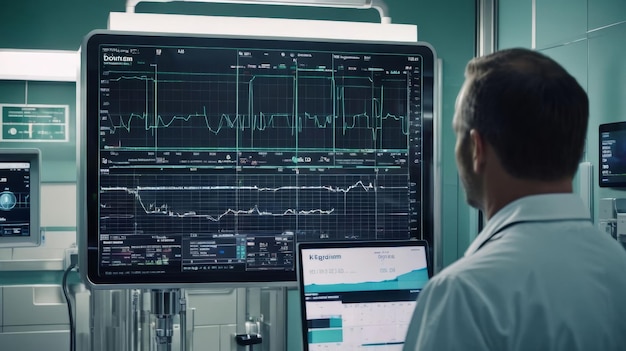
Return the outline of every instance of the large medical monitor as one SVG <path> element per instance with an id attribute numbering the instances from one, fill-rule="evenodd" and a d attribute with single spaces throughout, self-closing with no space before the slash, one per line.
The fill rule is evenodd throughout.
<path id="1" fill-rule="evenodd" d="M 401 351 L 418 296 L 430 277 L 427 245 L 426 241 L 376 241 L 372 242 L 330 242 L 302 243 L 298 245 L 299 282 L 304 346 L 304 351 L 332 351 L 355 350 Z"/>
<path id="2" fill-rule="evenodd" d="M 41 241 L 40 222 L 40 150 L 34 149 L 0 149 L 0 247 L 39 246 Z"/>
<path id="3" fill-rule="evenodd" d="M 279 285 L 296 286 L 295 248 L 298 242 L 338 240 L 365 240 L 422 238 L 432 236 L 432 133 L 434 52 L 428 45 L 417 43 L 385 43 L 271 39 L 119 33 L 106 31 L 90 33 L 82 48 L 82 90 L 84 95 L 79 202 L 81 210 L 81 273 L 92 286 L 171 286 L 206 283 Z"/>

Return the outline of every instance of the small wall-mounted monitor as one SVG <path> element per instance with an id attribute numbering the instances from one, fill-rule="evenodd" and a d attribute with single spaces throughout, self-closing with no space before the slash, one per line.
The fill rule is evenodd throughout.
<path id="1" fill-rule="evenodd" d="M 5 149 L 0 151 L 0 247 L 39 246 L 41 237 L 39 223 L 40 215 L 40 151 L 36 149 Z"/>
<path id="2" fill-rule="evenodd" d="M 626 122 L 617 122 L 615 123 L 600 124 L 599 129 L 599 187 L 626 187 Z"/>

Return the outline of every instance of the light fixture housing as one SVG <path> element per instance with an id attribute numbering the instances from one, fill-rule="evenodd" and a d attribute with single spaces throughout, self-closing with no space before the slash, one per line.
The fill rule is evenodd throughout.
<path id="1" fill-rule="evenodd" d="M 388 9 L 383 0 L 149 0 L 149 2 L 170 2 L 174 1 L 191 2 L 216 3 L 248 4 L 267 5 L 303 6 L 320 7 L 348 8 L 363 9 L 375 8 L 379 13 L 381 18 L 381 23 L 391 23 L 391 19 L 388 15 Z M 127 0 L 126 5 L 126 13 L 134 13 L 136 5 L 144 0 Z"/>

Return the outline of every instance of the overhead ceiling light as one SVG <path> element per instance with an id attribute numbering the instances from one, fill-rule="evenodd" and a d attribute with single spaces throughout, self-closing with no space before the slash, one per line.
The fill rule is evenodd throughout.
<path id="1" fill-rule="evenodd" d="M 80 57 L 77 51 L 48 50 L 8 49 L 0 49 L 0 80 L 50 81 L 59 81 L 76 82 L 79 70 Z"/>
<path id="2" fill-rule="evenodd" d="M 367 9 L 374 8 L 379 12 L 381 19 L 381 23 L 391 23 L 391 18 L 387 15 L 388 9 L 383 0 L 229 0 L 150 0 L 146 2 L 170 2 L 174 1 L 191 2 L 216 3 L 250 4 L 267 5 L 305 6 L 322 7 L 346 8 Z M 126 5 L 126 13 L 135 13 L 135 6 L 141 2 L 145 2 L 142 0 L 127 0 Z"/>

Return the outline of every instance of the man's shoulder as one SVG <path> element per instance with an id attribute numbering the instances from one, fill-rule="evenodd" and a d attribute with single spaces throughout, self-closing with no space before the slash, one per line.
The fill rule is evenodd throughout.
<path id="1" fill-rule="evenodd" d="M 481 291 L 494 293 L 502 289 L 501 283 L 510 280 L 515 270 L 523 269 L 528 269 L 531 267 L 521 267 L 527 265 L 522 260 L 510 257 L 505 257 L 499 253 L 486 254 L 484 251 L 480 254 L 475 254 L 468 256 L 462 257 L 439 272 L 432 277 L 429 283 L 433 289 L 442 290 L 458 290 L 467 292 L 472 291 L 476 292 Z"/>
<path id="2" fill-rule="evenodd" d="M 451 287 L 456 286 L 461 287 L 472 283 L 482 279 L 481 277 L 485 276 L 487 271 L 491 270 L 495 267 L 490 267 L 482 264 L 480 257 L 470 256 L 468 257 L 462 257 L 448 266 L 432 277 L 431 281 L 432 285 Z"/>
<path id="3" fill-rule="evenodd" d="M 601 272 L 606 277 L 610 277 L 611 284 L 622 290 L 626 287 L 626 278 L 623 274 L 623 268 L 626 264 L 626 250 L 611 238 L 603 237 L 604 233 L 583 230 L 579 233 L 568 233 L 562 239 L 559 235 L 547 239 L 548 233 L 541 233 L 531 236 L 521 226 L 512 230 L 520 233 L 508 233 L 500 240 L 496 240 L 478 251 L 460 258 L 436 274 L 431 280 L 431 288 L 439 292 L 457 290 L 466 293 L 474 292 L 476 296 L 502 297 L 516 292 L 526 294 L 532 294 L 528 282 L 532 281 L 550 289 L 560 289 L 566 286 L 574 286 L 582 281 L 594 281 L 599 279 L 594 272 Z"/>
<path id="4" fill-rule="evenodd" d="M 496 264 L 504 258 L 499 251 L 482 249 L 482 250 L 470 255 L 460 257 L 460 258 L 445 268 L 437 275 L 442 279 L 461 279 L 474 276 L 482 276 L 488 271 L 495 271 L 500 270 L 507 266 L 502 264 Z"/>

